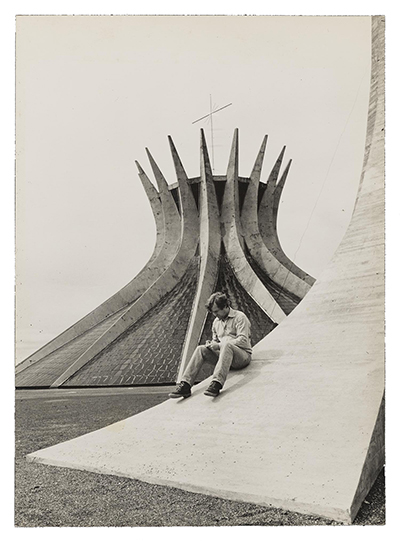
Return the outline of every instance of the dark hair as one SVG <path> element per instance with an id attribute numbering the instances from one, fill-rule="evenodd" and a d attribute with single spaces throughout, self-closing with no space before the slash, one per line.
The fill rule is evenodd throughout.
<path id="1" fill-rule="evenodd" d="M 210 296 L 205 306 L 206 306 L 207 310 L 211 312 L 213 304 L 215 303 L 218 308 L 221 309 L 225 308 L 230 305 L 229 299 L 228 299 L 227 295 L 221 292 L 216 292 Z"/>

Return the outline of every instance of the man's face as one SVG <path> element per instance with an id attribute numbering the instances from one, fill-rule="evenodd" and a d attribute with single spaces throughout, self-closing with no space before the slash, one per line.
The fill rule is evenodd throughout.
<path id="1" fill-rule="evenodd" d="M 221 308 L 218 307 L 214 301 L 212 308 L 211 306 L 211 313 L 219 319 L 224 319 L 226 318 L 228 314 L 230 309 L 228 305 L 227 307 L 221 309 Z"/>

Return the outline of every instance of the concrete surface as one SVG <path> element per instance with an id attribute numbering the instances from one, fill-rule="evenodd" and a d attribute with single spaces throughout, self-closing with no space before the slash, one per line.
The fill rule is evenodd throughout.
<path id="1" fill-rule="evenodd" d="M 15 412 L 16 416 L 15 435 L 15 499 L 14 506 L 15 526 L 32 528 L 51 527 L 128 527 L 149 526 L 153 527 L 186 526 L 311 526 L 337 524 L 332 520 L 244 502 L 228 500 L 166 486 L 151 484 L 132 479 L 67 468 L 52 467 L 42 464 L 27 461 L 25 456 L 39 448 L 47 447 L 98 429 L 145 410 L 167 399 L 167 388 L 147 387 L 140 388 L 75 389 L 73 393 L 63 389 L 21 390 L 16 392 Z M 382 471 L 359 511 L 354 523 L 358 525 L 385 525 L 385 479 Z M 9 515 L 11 521 L 12 508 Z"/>

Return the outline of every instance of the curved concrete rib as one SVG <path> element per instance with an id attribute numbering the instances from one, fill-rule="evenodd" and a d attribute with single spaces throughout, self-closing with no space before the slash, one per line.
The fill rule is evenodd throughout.
<path id="1" fill-rule="evenodd" d="M 165 241 L 165 232 L 163 211 L 159 194 L 143 169 L 137 160 L 134 160 L 138 170 L 138 174 L 150 203 L 156 226 L 156 243 L 152 254 L 147 264 L 150 264 L 158 256 L 161 251 Z"/>
<path id="2" fill-rule="evenodd" d="M 168 184 L 160 169 L 148 149 L 146 147 L 146 152 L 153 171 L 153 173 L 157 183 L 160 195 L 162 201 L 166 242 L 167 247 L 171 242 L 172 252 L 179 245 L 181 229 L 181 221 L 179 212 L 171 192 L 169 189 Z"/>
<path id="3" fill-rule="evenodd" d="M 73 340 L 118 311 L 138 299 L 167 268 L 173 260 L 177 252 L 180 238 L 180 217 L 165 180 L 158 177 L 158 181 L 161 189 L 159 194 L 138 162 L 136 161 L 140 179 L 150 202 L 151 207 L 156 223 L 156 243 L 151 257 L 142 270 L 127 284 L 88 314 L 19 364 L 15 369 L 17 374 Z M 172 215 L 170 210 L 173 204 Z"/>
<path id="4" fill-rule="evenodd" d="M 268 248 L 267 242 L 268 238 L 271 234 L 271 229 L 270 225 L 272 217 L 272 204 L 273 196 L 277 183 L 278 178 L 286 147 L 284 145 L 272 169 L 267 181 L 266 186 L 258 206 L 258 214 L 259 230 L 262 237 Z"/>
<path id="5" fill-rule="evenodd" d="M 264 272 L 267 275 L 278 285 L 302 299 L 311 287 L 304 281 L 299 278 L 277 260 L 273 253 L 271 253 L 264 243 L 259 230 L 257 208 L 257 202 L 259 182 L 267 137 L 265 136 L 251 174 L 249 183 L 242 209 L 241 218 L 242 229 L 245 241 L 250 254 Z M 284 152 L 285 146 L 274 167 L 267 185 L 266 191 L 271 198 L 269 185 L 274 187 L 274 179 L 277 177 Z"/>
<path id="6" fill-rule="evenodd" d="M 213 292 L 218 278 L 218 261 L 220 252 L 221 240 L 219 217 L 219 212 L 209 157 L 203 130 L 201 130 L 200 161 L 200 185 L 199 196 L 200 218 L 200 272 L 198 284 L 182 354 L 182 359 L 177 379 L 179 382 L 187 365 L 187 364 L 199 342 L 207 316 L 207 310 L 204 305 Z"/>
<path id="7" fill-rule="evenodd" d="M 279 323 L 285 319 L 286 315 L 269 292 L 261 282 L 246 259 L 244 252 L 244 248 L 239 215 L 238 170 L 238 129 L 235 129 L 228 166 L 227 175 L 227 180 L 221 210 L 221 222 L 222 236 L 228 258 L 234 272 L 238 280 L 247 292 L 274 322 Z"/>
<path id="8" fill-rule="evenodd" d="M 277 216 L 280 199 L 282 192 L 291 164 L 292 160 L 290 160 L 278 184 L 277 181 L 285 149 L 284 147 L 274 166 L 268 179 L 266 188 L 261 200 L 258 212 L 258 221 L 259 231 L 263 241 L 268 250 L 276 259 L 280 263 L 293 275 L 297 277 L 309 286 L 306 293 L 314 283 L 315 279 L 297 266 L 284 252 L 280 243 L 277 230 Z"/>
<path id="9" fill-rule="evenodd" d="M 198 212 L 195 204 L 193 204 L 194 200 L 192 191 L 189 185 L 189 180 L 174 144 L 170 135 L 168 139 L 170 147 L 177 178 L 179 189 L 179 196 L 181 204 L 180 206 L 183 219 L 181 221 L 181 235 L 183 235 L 183 227 L 189 228 L 194 227 L 193 235 L 194 234 L 198 233 Z M 182 198 L 185 201 L 182 203 Z"/>
<path id="10" fill-rule="evenodd" d="M 182 232 L 177 232 L 180 240 L 179 248 L 173 261 L 158 279 L 147 289 L 143 295 L 128 308 L 126 312 L 91 345 L 50 387 L 57 387 L 61 385 L 125 331 L 135 323 L 161 300 L 161 298 L 171 291 L 184 275 L 197 249 L 199 230 L 199 222 L 196 204 L 191 190 L 186 179 L 178 177 L 182 227 Z M 147 151 L 159 186 L 160 192 L 164 194 L 166 201 L 169 196 L 172 200 L 172 194 L 168 191 L 168 186 L 160 170 L 148 151 Z M 166 221 L 166 226 L 171 222 Z M 176 210 L 175 202 L 173 202 L 174 206 Z M 170 214 L 172 209 L 170 204 Z"/>

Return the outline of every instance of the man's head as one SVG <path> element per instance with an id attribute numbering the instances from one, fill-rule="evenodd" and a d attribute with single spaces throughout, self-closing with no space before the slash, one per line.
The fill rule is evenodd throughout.
<path id="1" fill-rule="evenodd" d="M 217 292 L 211 295 L 206 304 L 206 307 L 208 311 L 220 319 L 225 319 L 230 311 L 230 305 L 229 300 L 225 294 L 221 292 Z"/>

